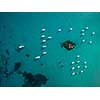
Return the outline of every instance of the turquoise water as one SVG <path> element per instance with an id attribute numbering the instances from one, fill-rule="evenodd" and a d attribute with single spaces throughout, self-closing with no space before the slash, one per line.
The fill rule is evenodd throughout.
<path id="1" fill-rule="evenodd" d="M 0 13 L 0 41 L 2 41 L 0 44 L 0 54 L 2 54 L 6 57 L 9 57 L 8 65 L 7 67 L 9 72 L 13 69 L 15 61 L 16 62 L 21 62 L 22 64 L 20 70 L 23 71 L 31 72 L 33 74 L 41 73 L 41 74 L 45 75 L 48 79 L 45 85 L 41 85 L 43 86 L 48 87 L 64 87 L 69 86 L 67 87 L 78 86 L 82 87 L 85 86 L 100 86 L 100 63 L 99 65 L 100 59 L 100 33 L 99 35 L 100 29 L 100 13 L 88 12 L 70 12 L 72 13 L 66 12 L 57 12 L 52 13 L 48 12 L 44 13 L 44 12 L 39 13 L 32 12 L 34 13 L 12 13 L 8 12 L 10 13 Z M 75 75 L 76 76 L 71 76 L 71 67 L 70 63 L 75 60 L 76 54 L 80 54 L 80 61 L 87 61 L 88 68 L 81 74 Z M 22 86 L 24 80 L 22 76 L 16 73 L 12 74 L 7 80 L 1 72 L 1 75 L 0 80 L 1 78 L 0 85 L 3 86 Z M 34 57 L 40 55 L 42 51 L 41 50 L 41 40 L 40 38 L 41 34 L 45 34 L 47 36 L 52 36 L 52 39 L 46 42 L 47 47 L 44 51 L 48 51 L 48 54 L 44 56 L 39 60 L 38 61 L 34 61 Z M 66 40 L 70 40 L 76 43 L 76 47 L 73 50 L 69 51 L 64 48 L 61 48 L 60 44 Z M 85 27 L 88 26 L 89 28 L 85 33 L 87 34 L 83 37 L 80 37 L 80 31 Z M 25 48 L 18 53 L 15 49 L 19 44 L 21 44 L 25 46 Z M 64 65 L 62 69 L 58 63 L 61 59 Z M 46 28 L 46 30 L 44 33 L 40 33 L 42 28 Z M 6 55 L 5 49 L 9 50 L 10 55 Z M 82 38 L 86 40 L 86 43 L 81 43 Z M 89 40 L 93 40 L 93 44 L 88 44 Z M 59 28 L 63 29 L 62 30 L 61 32 L 57 32 L 58 27 Z M 68 31 L 71 26 L 74 29 L 70 32 Z M 93 36 L 91 36 L 92 31 L 97 33 Z M 27 54 L 31 55 L 28 57 L 24 56 Z M 43 63 L 43 66 L 41 66 L 41 63 Z"/>

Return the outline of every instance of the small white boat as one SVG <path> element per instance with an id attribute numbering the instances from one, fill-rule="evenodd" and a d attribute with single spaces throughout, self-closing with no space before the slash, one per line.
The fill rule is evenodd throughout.
<path id="1" fill-rule="evenodd" d="M 73 27 L 69 28 L 69 32 L 70 31 L 74 30 L 71 28 Z"/>
<path id="2" fill-rule="evenodd" d="M 85 43 L 87 41 L 83 39 L 83 40 L 80 41 L 83 43 Z"/>
<path id="3" fill-rule="evenodd" d="M 94 43 L 90 40 L 89 43 L 90 44 Z"/>
<path id="4" fill-rule="evenodd" d="M 76 68 L 74 67 L 70 68 L 73 70 Z"/>
<path id="5" fill-rule="evenodd" d="M 79 72 L 83 73 L 85 71 L 82 70 Z"/>
<path id="6" fill-rule="evenodd" d="M 80 55 L 77 55 L 76 58 L 80 58 Z"/>
<path id="7" fill-rule="evenodd" d="M 47 30 L 44 28 L 40 30 L 43 32 L 45 32 Z"/>
<path id="8" fill-rule="evenodd" d="M 38 56 L 37 56 L 36 55 L 35 60 L 38 60 L 42 57 Z"/>
<path id="9" fill-rule="evenodd" d="M 84 28 L 83 30 L 82 28 L 81 33 L 85 32 Z"/>
<path id="10" fill-rule="evenodd" d="M 48 53 L 45 51 L 41 53 L 43 54 L 41 55 L 46 55 Z"/>
<path id="11" fill-rule="evenodd" d="M 42 40 L 42 43 L 46 43 L 46 40 Z"/>
<path id="12" fill-rule="evenodd" d="M 60 32 L 63 30 L 60 28 L 59 27 L 57 31 Z"/>
<path id="13" fill-rule="evenodd" d="M 85 65 L 84 68 L 85 70 L 87 67 L 87 65 Z"/>
<path id="14" fill-rule="evenodd" d="M 78 70 L 80 67 L 81 66 L 77 66 Z"/>
<path id="15" fill-rule="evenodd" d="M 52 39 L 52 37 L 50 36 L 48 36 L 48 40 Z"/>
<path id="16" fill-rule="evenodd" d="M 80 63 L 79 59 L 78 61 L 75 62 Z"/>
<path id="17" fill-rule="evenodd" d="M 86 27 L 85 26 L 85 30 L 88 30 L 90 28 Z"/>
<path id="18" fill-rule="evenodd" d="M 46 48 L 48 46 L 44 45 L 43 44 L 42 48 Z"/>
<path id="19" fill-rule="evenodd" d="M 77 74 L 74 72 L 72 72 L 72 76 L 75 76 Z"/>
<path id="20" fill-rule="evenodd" d="M 95 35 L 95 32 L 92 32 L 91 35 Z"/>
<path id="21" fill-rule="evenodd" d="M 18 48 L 20 49 L 24 48 L 24 45 L 19 45 Z"/>
<path id="22" fill-rule="evenodd" d="M 71 63 L 72 65 L 76 63 L 74 62 L 73 60 Z"/>
<path id="23" fill-rule="evenodd" d="M 45 38 L 46 36 L 45 35 L 41 35 L 41 38 Z"/>
<path id="24" fill-rule="evenodd" d="M 83 64 L 87 64 L 86 60 L 85 62 L 84 60 Z"/>
<path id="25" fill-rule="evenodd" d="M 81 33 L 81 36 L 85 36 L 85 33 Z"/>

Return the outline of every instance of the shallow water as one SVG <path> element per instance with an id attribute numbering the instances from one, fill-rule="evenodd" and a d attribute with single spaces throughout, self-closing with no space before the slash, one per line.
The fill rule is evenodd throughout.
<path id="1" fill-rule="evenodd" d="M 56 12 L 52 13 L 48 12 L 44 13 L 45 12 L 37 13 L 12 13 L 8 12 L 10 13 L 0 13 L 0 41 L 2 41 L 0 44 L 0 54 L 2 54 L 6 57 L 9 57 L 7 68 L 8 68 L 8 71 L 12 71 L 15 62 L 21 62 L 22 64 L 20 70 L 30 72 L 34 74 L 40 73 L 44 75 L 48 78 L 48 80 L 46 84 L 41 86 L 51 87 L 51 86 L 55 87 L 64 86 L 62 87 L 69 86 L 67 87 L 74 86 L 100 86 L 100 65 L 99 67 L 100 58 L 99 53 L 100 55 L 100 33 L 99 35 L 100 27 L 100 13 L 88 12 L 80 13 L 82 12 L 70 12 L 72 13 L 66 12 L 64 13 L 60 12 L 56 13 Z M 22 86 L 24 80 L 22 76 L 16 73 L 12 74 L 7 80 L 1 72 L 0 78 L 1 82 L 0 83 L 1 86 Z M 77 54 L 81 54 L 79 60 L 83 62 L 83 61 L 87 61 L 88 68 L 84 70 L 85 71 L 81 74 L 75 75 L 76 76 L 71 76 L 71 67 L 70 63 L 75 60 L 75 58 Z M 46 46 L 47 44 L 47 48 L 42 51 L 48 51 L 48 54 L 44 56 L 39 60 L 38 61 L 34 61 L 34 57 L 40 55 L 41 55 L 41 40 L 40 38 L 41 34 L 45 34 L 47 36 L 52 36 L 52 39 L 47 41 Z M 76 47 L 73 50 L 69 51 L 64 48 L 61 48 L 60 44 L 66 40 L 70 40 L 76 43 Z M 83 37 L 80 37 L 80 31 L 86 27 L 87 25 L 89 28 L 85 33 L 87 34 Z M 15 48 L 19 45 L 24 45 L 25 47 L 20 53 L 16 52 Z M 46 32 L 42 33 L 41 32 L 41 28 L 46 28 Z M 61 60 L 64 65 L 63 67 L 59 66 L 62 65 L 57 63 Z M 8 49 L 10 54 L 8 56 L 4 49 Z M 91 34 L 94 30 L 97 33 L 93 36 L 91 36 Z M 86 40 L 86 43 L 81 43 L 82 38 Z M 93 44 L 88 44 L 89 40 L 93 40 Z M 59 28 L 63 29 L 62 30 L 61 32 L 57 32 L 58 27 Z M 70 32 L 68 31 L 71 26 L 74 29 Z M 31 55 L 28 57 L 24 56 L 27 54 Z M 76 69 L 76 72 L 81 71 Z M 42 62 L 43 66 L 40 66 Z M 80 66 L 83 66 L 81 62 Z"/>

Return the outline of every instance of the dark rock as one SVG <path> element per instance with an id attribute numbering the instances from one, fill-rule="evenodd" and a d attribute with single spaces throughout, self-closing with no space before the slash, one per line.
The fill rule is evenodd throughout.
<path id="1" fill-rule="evenodd" d="M 6 29 L 6 25 L 1 26 L 4 28 L 2 29 Z"/>
<path id="2" fill-rule="evenodd" d="M 59 65 L 64 62 L 60 60 L 61 61 L 58 61 L 57 65 Z"/>
<path id="3" fill-rule="evenodd" d="M 7 50 L 9 49 L 4 50 L 6 51 L 7 55 L 10 55 L 9 51 Z"/>
<path id="4" fill-rule="evenodd" d="M 11 35 L 8 37 L 11 39 L 14 37 Z"/>
<path id="5" fill-rule="evenodd" d="M 58 67 L 62 68 L 66 65 L 62 64 Z"/>
<path id="6" fill-rule="evenodd" d="M 14 65 L 14 72 L 18 70 L 19 70 L 19 69 L 21 66 L 21 62 L 16 62 Z"/>
<path id="7" fill-rule="evenodd" d="M 44 66 L 44 64 L 42 63 L 39 65 Z"/>
<path id="8" fill-rule="evenodd" d="M 8 69 L 8 63 L 9 57 L 5 57 L 5 56 L 1 54 L 1 58 L 3 69 L 2 68 L 2 73 L 4 76 L 4 77 L 8 79 L 10 75 Z"/>
<path id="9" fill-rule="evenodd" d="M 11 74 L 7 71 L 4 72 L 5 78 L 7 78 L 8 79 L 10 75 Z"/>
<path id="10" fill-rule="evenodd" d="M 9 71 L 9 76 L 15 73 L 16 71 L 19 75 L 20 74 L 19 71 L 18 71 L 21 66 L 21 62 L 18 62 L 14 63 L 14 68 L 10 73 Z"/>
<path id="11" fill-rule="evenodd" d="M 26 54 L 26 57 L 30 57 L 30 55 L 28 54 Z"/>
<path id="12" fill-rule="evenodd" d="M 31 73 L 24 72 L 23 75 L 23 76 L 25 79 L 26 80 L 32 81 L 34 77 Z"/>
<path id="13" fill-rule="evenodd" d="M 16 48 L 15 50 L 19 53 L 22 49 Z"/>
<path id="14" fill-rule="evenodd" d="M 2 42 L 3 41 L 0 41 L 0 45 Z"/>
<path id="15" fill-rule="evenodd" d="M 72 42 L 69 40 L 64 42 L 61 44 L 61 47 L 63 47 L 67 49 L 68 50 L 73 50 L 71 49 L 75 48 L 76 44 Z"/>
<path id="16" fill-rule="evenodd" d="M 48 79 L 46 78 L 47 77 L 41 74 L 38 74 L 34 75 L 31 73 L 23 72 L 22 76 L 24 77 L 24 81 L 25 83 L 21 86 L 26 87 L 39 87 L 46 84 L 46 83 Z"/>
<path id="17" fill-rule="evenodd" d="M 37 74 L 33 77 L 35 77 L 35 81 L 36 80 L 40 83 L 45 85 L 48 79 L 46 78 L 47 77 L 41 74 Z"/>

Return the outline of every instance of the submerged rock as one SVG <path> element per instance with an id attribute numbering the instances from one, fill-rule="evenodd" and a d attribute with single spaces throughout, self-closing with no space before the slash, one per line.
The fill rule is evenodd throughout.
<path id="1" fill-rule="evenodd" d="M 3 66 L 1 60 L 0 63 L 0 72 L 2 72 Z"/>
<path id="2" fill-rule="evenodd" d="M 2 42 L 3 41 L 0 41 L 0 45 Z"/>
<path id="3" fill-rule="evenodd" d="M 21 66 L 21 62 L 16 62 L 14 65 L 14 72 L 18 70 Z"/>
<path id="4" fill-rule="evenodd" d="M 10 53 L 8 49 L 5 50 L 5 51 L 7 55 L 10 55 Z"/>
<path id="5" fill-rule="evenodd" d="M 31 56 L 29 54 L 25 54 L 27 55 L 25 56 L 29 58 Z"/>
<path id="6" fill-rule="evenodd" d="M 38 74 L 34 75 L 31 73 L 30 73 L 25 72 L 21 73 L 24 78 L 24 84 L 21 86 L 26 87 L 41 87 L 41 86 L 46 84 L 47 80 L 48 80 L 47 77 L 41 74 Z"/>
<path id="7" fill-rule="evenodd" d="M 64 41 L 61 45 L 61 47 L 63 47 L 67 49 L 68 50 L 73 50 L 71 49 L 75 48 L 76 44 L 72 42 L 69 40 L 68 41 Z"/>
<path id="8" fill-rule="evenodd" d="M 13 75 L 15 72 L 19 72 L 18 71 L 21 66 L 21 62 L 17 62 L 15 63 L 14 64 L 14 68 L 11 72 L 5 71 L 6 77 L 9 76 Z"/>
<path id="9" fill-rule="evenodd" d="M 44 66 L 44 63 L 40 63 L 41 66 Z"/>
<path id="10" fill-rule="evenodd" d="M 34 74 L 35 80 L 35 84 L 32 85 L 35 86 L 41 86 L 42 84 L 45 85 L 48 79 L 47 78 L 47 77 L 41 74 L 36 74 L 35 76 Z"/>
<path id="11" fill-rule="evenodd" d="M 8 63 L 9 57 L 5 57 L 5 56 L 1 54 L 0 62 L 1 70 L 0 71 L 5 78 L 8 79 L 10 75 L 9 74 L 8 67 Z"/>
<path id="12" fill-rule="evenodd" d="M 5 25 L 3 25 L 2 28 L 5 29 L 8 27 Z"/>

